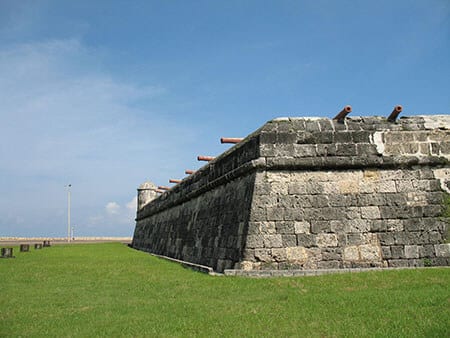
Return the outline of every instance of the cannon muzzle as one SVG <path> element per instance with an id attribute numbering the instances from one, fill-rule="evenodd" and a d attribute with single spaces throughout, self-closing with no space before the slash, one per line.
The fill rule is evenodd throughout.
<path id="1" fill-rule="evenodd" d="M 399 114 L 402 112 L 403 108 L 401 105 L 396 105 L 393 110 L 389 116 L 388 115 L 387 121 L 390 122 L 395 122 Z"/>

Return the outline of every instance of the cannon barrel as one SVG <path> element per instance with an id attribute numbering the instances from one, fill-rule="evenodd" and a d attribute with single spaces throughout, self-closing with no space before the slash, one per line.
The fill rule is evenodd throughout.
<path id="1" fill-rule="evenodd" d="M 186 174 L 190 175 L 195 173 L 195 170 L 191 170 L 187 169 L 185 170 L 185 174 Z"/>
<path id="2" fill-rule="evenodd" d="M 242 141 L 244 139 L 242 138 L 230 138 L 222 137 L 220 140 L 222 144 L 227 143 L 236 144 Z"/>
<path id="3" fill-rule="evenodd" d="M 346 105 L 333 119 L 333 120 L 337 120 L 339 122 L 343 122 L 346 116 L 352 111 L 352 107 L 350 105 Z"/>
<path id="4" fill-rule="evenodd" d="M 177 179 L 169 179 L 169 183 L 176 183 L 177 184 L 181 182 L 183 180 Z"/>
<path id="5" fill-rule="evenodd" d="M 164 190 L 167 191 L 171 189 L 170 187 L 164 186 L 158 186 L 159 191 L 160 190 Z"/>
<path id="6" fill-rule="evenodd" d="M 389 116 L 388 115 L 387 121 L 390 122 L 395 122 L 399 114 L 402 112 L 403 108 L 401 105 L 396 105 L 393 110 Z"/>
<path id="7" fill-rule="evenodd" d="M 209 161 L 214 160 L 215 157 L 209 156 L 201 156 L 201 155 L 197 157 L 197 160 L 200 161 Z"/>

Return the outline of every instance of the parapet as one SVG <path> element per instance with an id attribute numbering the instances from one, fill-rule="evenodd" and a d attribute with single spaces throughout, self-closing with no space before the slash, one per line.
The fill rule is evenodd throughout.
<path id="1" fill-rule="evenodd" d="M 417 165 L 444 165 L 449 163 L 450 155 L 450 115 L 426 115 L 400 118 L 393 123 L 382 117 L 358 117 L 346 118 L 341 122 L 327 118 L 309 117 L 275 118 L 225 152 L 211 161 L 175 186 L 160 196 L 152 203 L 141 210 L 137 216 L 138 220 L 154 213 L 184 202 L 239 176 L 255 170 L 308 170 L 345 169 L 371 167 L 380 168 L 409 167 Z"/>

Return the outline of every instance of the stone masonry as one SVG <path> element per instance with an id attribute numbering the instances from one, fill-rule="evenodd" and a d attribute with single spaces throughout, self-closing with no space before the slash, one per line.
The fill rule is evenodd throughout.
<path id="1" fill-rule="evenodd" d="M 447 242 L 448 218 L 444 217 L 445 200 L 450 192 L 450 115 L 401 118 L 392 124 L 380 117 L 346 118 L 343 123 L 323 118 L 282 118 L 273 120 L 184 180 L 168 192 L 144 205 L 138 210 L 132 246 L 138 249 L 212 267 L 219 272 L 229 269 L 258 270 L 300 270 L 450 265 L 450 246 Z"/>

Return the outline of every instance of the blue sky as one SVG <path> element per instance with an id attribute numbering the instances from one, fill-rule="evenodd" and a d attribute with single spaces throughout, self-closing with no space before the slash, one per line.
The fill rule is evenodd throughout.
<path id="1" fill-rule="evenodd" d="M 77 236 L 131 236 L 134 228 L 136 186 L 147 180 L 166 186 L 169 178 L 183 178 L 185 169 L 198 169 L 197 155 L 217 155 L 228 148 L 218 141 L 221 136 L 244 137 L 272 118 L 283 116 L 334 116 L 346 103 L 353 106 L 353 115 L 387 115 L 397 103 L 404 106 L 403 115 L 450 113 L 450 6 L 449 0 L 363 1 L 150 1 L 52 1 L 0 0 L 0 236 L 65 236 L 67 220 L 67 184 L 72 183 L 72 222 Z"/>

